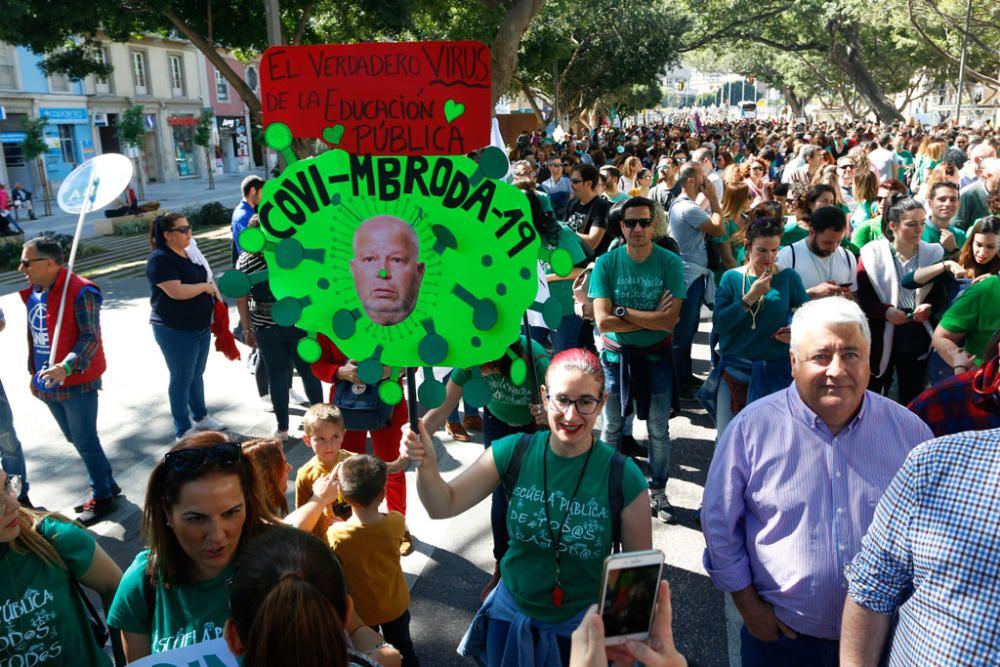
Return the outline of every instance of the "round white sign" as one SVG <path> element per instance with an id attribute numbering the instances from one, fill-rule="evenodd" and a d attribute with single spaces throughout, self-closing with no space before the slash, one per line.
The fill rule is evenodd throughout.
<path id="1" fill-rule="evenodd" d="M 87 206 L 88 211 L 99 210 L 116 199 L 129 184 L 133 173 L 133 163 L 126 156 L 116 153 L 109 153 L 97 156 L 85 162 L 71 172 L 61 185 L 57 197 L 59 208 L 67 213 L 80 213 L 89 197 L 88 188 L 93 174 L 96 192 L 92 202 Z"/>

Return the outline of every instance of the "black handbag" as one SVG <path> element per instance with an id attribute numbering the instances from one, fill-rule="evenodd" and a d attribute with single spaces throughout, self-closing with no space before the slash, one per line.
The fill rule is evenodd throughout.
<path id="1" fill-rule="evenodd" d="M 98 647 L 103 649 L 109 638 L 109 632 L 106 624 L 91 603 L 85 592 L 80 584 L 74 576 L 69 574 L 71 586 L 82 601 L 87 614 L 87 620 Z"/>
<path id="2" fill-rule="evenodd" d="M 378 388 L 380 383 L 370 384 L 354 384 L 348 380 L 337 381 L 335 386 L 333 404 L 340 409 L 343 417 L 345 429 L 349 431 L 362 431 L 373 432 L 385 427 L 391 423 L 394 407 L 382 401 L 378 395 Z"/>

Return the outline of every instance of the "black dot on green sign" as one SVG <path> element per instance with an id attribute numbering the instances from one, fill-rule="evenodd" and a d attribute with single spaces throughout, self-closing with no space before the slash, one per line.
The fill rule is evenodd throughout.
<path id="1" fill-rule="evenodd" d="M 325 290 L 329 288 L 330 284 L 329 280 L 325 278 L 321 278 L 317 280 L 317 288 Z"/>
<path id="2" fill-rule="evenodd" d="M 507 290 L 506 284 L 500 283 L 496 285 L 496 291 L 498 295 L 502 296 L 506 294 Z"/>
<path id="3" fill-rule="evenodd" d="M 520 277 L 523 279 L 527 280 L 531 278 L 531 271 L 526 267 L 522 267 L 520 271 Z"/>
<path id="4" fill-rule="evenodd" d="M 470 342 L 473 347 L 477 347 L 477 348 L 481 346 L 481 339 L 478 337 L 472 337 Z"/>
<path id="5" fill-rule="evenodd" d="M 482 258 L 482 265 L 488 267 L 492 265 L 493 261 L 492 257 L 489 255 L 484 255 Z"/>

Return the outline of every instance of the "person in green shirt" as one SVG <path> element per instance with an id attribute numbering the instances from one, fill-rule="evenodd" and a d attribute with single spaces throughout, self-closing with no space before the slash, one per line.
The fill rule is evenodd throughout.
<path id="1" fill-rule="evenodd" d="M 620 525 L 623 551 L 649 549 L 652 543 L 648 491 L 643 474 L 632 459 L 619 459 L 613 447 L 595 438 L 592 431 L 606 399 L 603 366 L 593 353 L 576 347 L 554 356 L 541 389 L 545 405 L 533 408 L 535 414 L 545 415 L 548 427 L 528 437 L 514 435 L 498 440 L 461 474 L 446 482 L 441 476 L 431 436 L 421 419 L 416 434 L 404 426 L 403 443 L 409 456 L 415 463 L 419 498 L 432 519 L 455 517 L 476 505 L 500 486 L 519 451 L 518 474 L 506 491 L 511 501 L 505 520 L 511 544 L 501 563 L 501 580 L 477 614 L 458 652 L 475 657 L 486 667 L 500 667 L 507 646 L 532 651 L 545 664 L 567 664 L 570 636 L 590 606 L 599 600 L 604 559 L 611 553 L 613 540 L 609 480 L 614 469 L 620 476 Z M 516 655 L 506 657 L 516 665 Z"/>
<path id="2" fill-rule="evenodd" d="M 1000 277 L 994 275 L 969 286 L 944 314 L 934 332 L 932 343 L 945 362 L 950 364 L 957 374 L 983 363 L 985 346 L 996 330 L 1000 328 Z"/>
<path id="3" fill-rule="evenodd" d="M 944 249 L 946 258 L 955 258 L 966 242 L 966 232 L 952 224 L 952 220 L 958 208 L 959 198 L 959 187 L 951 181 L 941 181 L 934 184 L 929 190 L 928 202 L 930 213 L 921 239 L 928 243 L 939 243 Z"/>
<path id="4" fill-rule="evenodd" d="M 251 460 L 243 456 L 240 446 L 222 433 L 207 431 L 184 439 L 163 456 L 151 473 L 142 520 L 143 540 L 149 547 L 138 554 L 124 575 L 108 614 L 108 626 L 122 631 L 127 661 L 221 637 L 225 621 L 229 617 L 227 581 L 232 577 L 232 564 L 241 547 L 270 524 L 277 523 L 258 491 L 259 483 Z"/>
<path id="5" fill-rule="evenodd" d="M 490 392 L 484 411 L 483 445 L 488 448 L 498 439 L 517 433 L 530 433 L 545 422 L 541 414 L 536 418 L 532 413 L 532 407 L 540 405 L 531 385 L 529 372 L 516 383 L 511 377 L 514 362 L 512 355 L 526 366 L 529 339 L 522 335 L 517 342 L 509 348 L 509 354 L 476 370 L 460 369 L 453 371 L 447 383 L 445 400 L 441 405 L 428 411 L 424 418 L 424 425 L 432 434 L 440 429 L 446 416 L 456 408 L 467 384 L 478 375 Z M 508 543 L 505 518 L 508 505 L 504 494 L 498 490 L 493 493 L 491 508 L 491 523 L 493 535 L 493 551 L 496 564 L 493 577 L 483 590 L 482 599 L 496 586 L 500 576 L 499 564 L 507 550 Z M 549 358 L 543 346 L 536 341 L 530 340 L 531 358 L 535 367 L 535 377 L 540 379 L 544 377 L 549 364 Z"/>
<path id="6" fill-rule="evenodd" d="M 621 222 L 626 244 L 599 257 L 592 274 L 589 295 L 594 301 L 595 324 L 601 335 L 601 359 L 607 381 L 608 400 L 604 408 L 602 438 L 616 449 L 620 448 L 624 419 L 634 412 L 638 418 L 646 420 L 649 436 L 649 464 L 652 513 L 664 522 L 673 522 L 673 512 L 666 495 L 670 454 L 669 417 L 674 389 L 674 372 L 671 348 L 673 330 L 679 319 L 683 300 L 688 296 L 683 263 L 678 256 L 654 243 L 654 201 L 636 196 L 623 205 Z"/>
<path id="7" fill-rule="evenodd" d="M 19 505 L 20 478 L 0 471 L 0 558 L 8 575 L 0 579 L 0 600 L 5 628 L 0 636 L 0 666 L 30 665 L 34 667 L 111 667 L 113 661 L 96 643 L 87 613 L 72 583 L 73 579 L 98 593 L 107 608 L 121 579 L 121 571 L 86 529 L 58 514 L 25 509 Z"/>

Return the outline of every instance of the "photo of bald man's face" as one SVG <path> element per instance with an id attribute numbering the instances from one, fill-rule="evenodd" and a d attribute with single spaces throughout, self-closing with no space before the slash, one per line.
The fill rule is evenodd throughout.
<path id="1" fill-rule="evenodd" d="M 362 303 L 366 315 L 371 321 L 384 326 L 394 325 L 404 320 L 414 310 L 425 268 L 424 264 L 418 261 L 419 248 L 417 234 L 411 226 L 397 217 L 384 215 L 369 218 L 356 231 L 354 237 L 354 254 L 350 264 L 356 291 Z"/>

